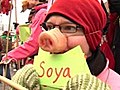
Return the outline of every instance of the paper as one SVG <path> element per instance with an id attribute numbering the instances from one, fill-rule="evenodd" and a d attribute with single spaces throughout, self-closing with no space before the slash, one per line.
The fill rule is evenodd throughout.
<path id="1" fill-rule="evenodd" d="M 22 25 L 18 26 L 20 27 L 20 35 L 19 36 L 21 41 L 25 42 L 29 37 L 31 32 L 31 31 L 28 25 Z"/>
<path id="2" fill-rule="evenodd" d="M 40 79 L 40 81 L 41 85 L 45 85 L 51 87 L 60 88 L 66 85 L 66 84 L 69 79 L 77 74 L 82 73 L 90 73 L 90 72 L 87 65 L 86 60 L 84 57 L 84 54 L 81 49 L 80 46 L 78 46 L 74 48 L 67 52 L 63 54 L 51 54 L 48 52 L 46 52 L 40 49 L 39 50 L 38 56 L 35 57 L 34 62 L 34 66 L 39 75 Z M 51 90 L 53 90 L 52 88 Z"/>

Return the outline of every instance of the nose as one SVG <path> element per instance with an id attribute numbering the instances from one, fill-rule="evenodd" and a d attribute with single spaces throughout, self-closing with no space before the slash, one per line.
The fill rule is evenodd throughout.
<path id="1" fill-rule="evenodd" d="M 49 52 L 56 53 L 61 52 L 65 50 L 67 46 L 67 40 L 65 36 L 61 33 L 59 29 L 55 28 L 49 31 L 42 32 L 39 37 L 39 46 L 44 50 Z"/>

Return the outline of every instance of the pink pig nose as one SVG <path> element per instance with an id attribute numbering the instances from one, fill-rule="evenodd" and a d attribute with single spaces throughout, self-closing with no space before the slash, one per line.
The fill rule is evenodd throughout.
<path id="1" fill-rule="evenodd" d="M 54 29 L 49 31 L 45 31 L 40 34 L 39 39 L 39 45 L 43 50 L 54 53 L 57 53 L 65 51 L 65 50 L 67 47 L 67 40 L 65 36 L 66 35 L 64 35 L 56 28 Z"/>

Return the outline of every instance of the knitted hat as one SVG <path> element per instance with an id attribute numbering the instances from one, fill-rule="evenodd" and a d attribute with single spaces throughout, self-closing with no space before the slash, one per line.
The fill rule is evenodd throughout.
<path id="1" fill-rule="evenodd" d="M 84 31 L 86 38 L 91 50 L 94 51 L 99 44 L 100 44 L 102 35 L 102 30 L 104 27 L 106 23 L 106 17 L 105 13 L 103 9 L 98 1 L 99 0 L 56 0 L 52 7 L 50 9 L 46 17 L 45 21 L 48 20 L 49 17 L 54 14 L 59 14 L 69 19 L 70 20 L 71 20 L 78 24 L 83 26 L 84 27 Z"/>

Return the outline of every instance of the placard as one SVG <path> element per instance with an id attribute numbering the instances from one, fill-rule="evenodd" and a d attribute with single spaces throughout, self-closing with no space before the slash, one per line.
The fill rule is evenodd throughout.
<path id="1" fill-rule="evenodd" d="M 19 33 L 20 31 L 20 35 L 19 36 L 21 41 L 26 42 L 24 41 L 28 40 L 29 37 L 31 33 L 31 31 L 29 27 L 29 25 L 25 24 L 27 25 L 21 25 L 19 26 L 20 30 Z"/>
<path id="2" fill-rule="evenodd" d="M 40 47 L 39 51 L 38 56 L 35 56 L 34 62 L 34 66 L 39 75 L 40 79 L 41 86 L 42 85 L 43 85 L 54 88 L 59 88 L 64 87 L 69 79 L 77 74 L 82 73 L 90 73 L 90 72 L 87 65 L 86 60 L 84 57 L 84 54 L 81 49 L 80 46 L 78 46 L 70 50 L 69 51 L 62 54 L 50 54 L 50 52 L 43 51 Z M 53 90 L 52 88 L 51 90 Z"/>

